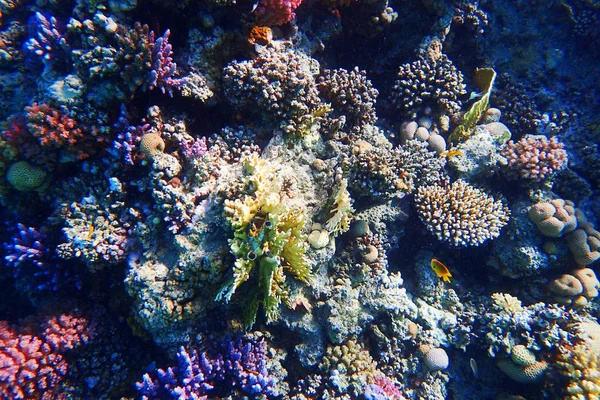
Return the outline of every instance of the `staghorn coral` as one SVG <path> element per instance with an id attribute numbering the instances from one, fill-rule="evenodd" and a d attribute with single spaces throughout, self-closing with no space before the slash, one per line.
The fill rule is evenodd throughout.
<path id="1" fill-rule="evenodd" d="M 500 230 L 505 226 L 509 219 L 509 210 L 500 200 L 496 200 L 491 196 L 461 180 L 459 180 L 448 186 L 436 185 L 419 187 L 415 196 L 415 202 L 419 216 L 426 226 L 428 231 L 434 234 L 439 240 L 447 242 L 453 246 L 478 246 L 487 240 L 492 239 L 500 235 Z"/>
<path id="2" fill-rule="evenodd" d="M 306 215 L 300 210 L 286 206 L 282 197 L 280 184 L 276 179 L 274 168 L 265 160 L 255 155 L 242 161 L 244 166 L 246 184 L 253 189 L 254 193 L 245 195 L 243 199 L 225 200 L 225 214 L 234 231 L 234 236 L 229 242 L 231 252 L 236 258 L 231 277 L 223 286 L 216 299 L 228 302 L 239 287 L 247 281 L 245 295 L 247 302 L 245 309 L 244 321 L 247 326 L 253 326 L 259 308 L 261 304 L 269 324 L 279 318 L 279 304 L 287 299 L 286 272 L 306 284 L 311 278 L 311 272 L 305 256 L 306 246 L 306 239 L 302 232 Z"/>
<path id="3" fill-rule="evenodd" d="M 348 71 L 344 69 L 329 70 L 325 69 L 319 78 L 317 85 L 320 93 L 326 101 L 331 103 L 333 110 L 330 117 L 338 117 L 345 116 L 347 122 L 351 127 L 367 124 L 375 124 L 377 117 L 375 111 L 376 100 L 379 93 L 373 86 L 370 80 L 367 79 L 366 72 L 355 67 L 353 70 Z"/>
<path id="4" fill-rule="evenodd" d="M 63 69 L 65 66 L 65 60 L 67 60 L 71 49 L 65 37 L 65 27 L 60 25 L 55 17 L 46 18 L 42 13 L 36 11 L 35 18 L 36 21 L 35 26 L 36 31 L 34 37 L 31 37 L 25 44 L 26 48 L 42 59 L 45 67 L 45 72 L 50 72 L 51 68 L 56 68 L 56 64 L 62 64 Z"/>
<path id="5" fill-rule="evenodd" d="M 442 51 L 442 43 L 438 40 L 433 40 L 424 54 L 416 61 L 400 66 L 393 90 L 394 103 L 402 114 L 410 118 L 415 118 L 418 113 L 429 107 L 433 109 L 436 115 L 443 114 L 457 114 L 461 108 L 461 97 L 466 93 L 462 75 Z"/>
<path id="6" fill-rule="evenodd" d="M 62 386 L 69 366 L 61 353 L 86 343 L 95 336 L 96 324 L 75 312 L 58 316 L 43 317 L 26 321 L 21 327 L 11 326 L 5 321 L 0 321 L 0 397 L 5 398 L 34 399 L 68 399 L 66 392 Z"/>
<path id="7" fill-rule="evenodd" d="M 54 292 L 64 289 L 71 289 L 79 286 L 78 276 L 71 266 L 59 263 L 54 253 L 54 249 L 48 246 L 48 236 L 45 229 L 38 230 L 32 227 L 27 227 L 22 224 L 18 224 L 16 234 L 4 246 L 7 252 L 4 259 L 9 267 L 13 268 L 13 275 L 17 281 L 17 287 L 26 291 L 29 296 L 41 293 Z"/>
<path id="8" fill-rule="evenodd" d="M 555 137 L 548 138 L 542 135 L 526 135 L 517 142 L 509 141 L 504 148 L 501 153 L 507 160 L 505 171 L 508 178 L 514 180 L 520 179 L 537 182 L 541 182 L 553 176 L 567 166 L 568 158 L 563 144 Z"/>
<path id="9" fill-rule="evenodd" d="M 318 72 L 318 62 L 299 51 L 287 48 L 285 43 L 279 42 L 274 46 L 262 49 L 254 59 L 246 61 L 234 61 L 224 68 L 223 75 L 224 92 L 230 102 L 235 106 L 242 109 L 253 108 L 264 112 L 270 125 L 281 128 L 286 133 L 297 136 L 302 136 L 309 132 L 312 125 L 319 114 L 323 112 L 316 85 L 315 76 Z"/>

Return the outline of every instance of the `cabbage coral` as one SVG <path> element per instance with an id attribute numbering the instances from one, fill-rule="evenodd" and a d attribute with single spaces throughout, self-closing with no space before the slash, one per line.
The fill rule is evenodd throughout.
<path id="1" fill-rule="evenodd" d="M 302 210 L 289 207 L 284 204 L 279 193 L 279 185 L 275 177 L 274 168 L 254 154 L 244 161 L 245 182 L 247 187 L 255 189 L 252 195 L 246 195 L 243 200 L 225 200 L 225 213 L 234 231 L 234 237 L 229 240 L 230 250 L 236 259 L 231 277 L 225 284 L 217 296 L 217 300 L 230 301 L 231 297 L 243 283 L 248 281 L 245 294 L 247 299 L 243 322 L 249 327 L 254 324 L 258 309 L 262 305 L 268 324 L 278 319 L 280 302 L 287 300 L 286 272 L 305 283 L 309 282 L 311 275 L 310 268 L 305 257 L 306 239 L 302 232 L 306 216 Z"/>

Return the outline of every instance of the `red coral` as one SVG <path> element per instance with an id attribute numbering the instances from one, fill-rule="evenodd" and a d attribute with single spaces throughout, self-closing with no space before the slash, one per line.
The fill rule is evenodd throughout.
<path id="1" fill-rule="evenodd" d="M 60 384 L 68 369 L 68 365 L 61 353 L 74 348 L 79 344 L 83 344 L 95 336 L 97 324 L 86 318 L 77 315 L 64 314 L 60 315 L 42 318 L 30 317 L 24 320 L 21 327 L 12 327 L 5 321 L 0 321 L 0 398 L 41 399 L 65 399 L 65 395 L 60 394 Z M 41 329 L 41 334 L 35 334 Z"/>
<path id="2" fill-rule="evenodd" d="M 79 127 L 76 121 L 67 114 L 46 104 L 34 104 L 26 108 L 27 114 L 27 126 L 30 132 L 45 149 L 63 149 L 68 153 L 75 156 L 79 159 L 83 159 L 90 156 L 82 148 L 86 138 L 83 132 Z"/>
<path id="3" fill-rule="evenodd" d="M 509 141 L 501 153 L 507 160 L 508 164 L 507 177 L 511 179 L 525 179 L 537 182 L 540 182 L 553 175 L 567 166 L 567 153 L 564 149 L 563 143 L 559 142 L 556 137 L 548 138 L 542 135 L 527 135 L 517 142 Z"/>
<path id="4" fill-rule="evenodd" d="M 299 7 L 303 0 L 259 0 L 259 2 L 256 10 L 257 22 L 259 25 L 272 26 L 281 26 L 291 21 L 295 16 L 295 10 Z"/>
<path id="5" fill-rule="evenodd" d="M 63 357 L 52 349 L 50 345 L 38 337 L 28 334 L 19 334 L 15 328 L 9 326 L 6 321 L 0 321 L 0 398 L 14 398 L 29 399 L 33 398 L 46 399 L 61 399 L 66 397 L 57 393 L 57 387 L 67 370 L 67 364 Z"/>
<path id="6" fill-rule="evenodd" d="M 87 319 L 83 317 L 79 317 L 67 314 L 63 314 L 57 317 L 53 316 L 42 323 L 43 332 L 42 336 L 54 350 L 59 351 L 71 350 L 78 345 L 87 343 L 96 333 L 96 326 Z"/>

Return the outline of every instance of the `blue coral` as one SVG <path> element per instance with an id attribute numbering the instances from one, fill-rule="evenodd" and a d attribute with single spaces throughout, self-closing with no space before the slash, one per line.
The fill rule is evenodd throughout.
<path id="1" fill-rule="evenodd" d="M 161 369 L 144 375 L 141 382 L 135 384 L 143 399 L 181 398 L 198 399 L 203 399 L 213 391 L 221 391 L 231 387 L 235 394 L 239 392 L 248 395 L 276 395 L 277 380 L 269 374 L 267 366 L 268 359 L 266 343 L 262 341 L 257 342 L 240 338 L 233 340 L 227 341 L 221 345 L 221 352 L 210 357 L 206 352 L 199 353 L 195 349 L 189 352 L 182 346 L 177 354 L 178 366 Z"/>
<path id="2" fill-rule="evenodd" d="M 46 244 L 47 236 L 35 228 L 26 226 L 20 223 L 17 226 L 17 232 L 5 246 L 6 254 L 4 258 L 8 266 L 13 268 L 13 275 L 17 281 L 17 284 L 30 293 L 43 292 L 49 291 L 54 292 L 69 287 L 79 286 L 79 280 L 76 274 L 68 267 L 58 262 L 55 258 L 54 253 Z"/>

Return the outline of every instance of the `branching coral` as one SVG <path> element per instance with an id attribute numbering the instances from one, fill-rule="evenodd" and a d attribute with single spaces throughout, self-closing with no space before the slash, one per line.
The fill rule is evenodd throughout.
<path id="1" fill-rule="evenodd" d="M 229 301 L 232 296 L 243 283 L 250 280 L 245 295 L 248 299 L 245 309 L 244 322 L 249 326 L 253 326 L 258 309 L 262 305 L 268 323 L 278 319 L 280 302 L 287 299 L 286 271 L 302 282 L 308 283 L 311 278 L 311 272 L 305 256 L 306 239 L 302 232 L 304 226 L 305 216 L 302 210 L 293 209 L 286 206 L 279 193 L 280 188 L 277 182 L 274 169 L 268 162 L 255 155 L 243 161 L 247 186 L 254 192 L 243 199 L 225 200 L 225 213 L 234 231 L 234 238 L 229 240 L 231 252 L 236 258 L 231 277 L 218 294 L 217 300 Z"/>
<path id="2" fill-rule="evenodd" d="M 224 390 L 236 395 L 263 396 L 267 395 L 274 396 L 278 395 L 277 382 L 276 377 L 272 375 L 274 367 L 282 368 L 279 364 L 269 359 L 268 348 L 264 340 L 235 339 L 221 344 L 221 351 L 214 356 L 205 352 L 200 353 L 195 349 L 189 352 L 182 346 L 177 355 L 178 366 L 157 370 L 157 377 L 153 378 L 149 373 L 145 374 L 142 381 L 136 384 L 137 388 L 143 399 L 185 398 L 198 399 L 208 399 L 207 395 Z"/>
<path id="3" fill-rule="evenodd" d="M 298 51 L 285 48 L 284 44 L 280 43 L 275 47 L 270 47 L 261 51 L 253 60 L 239 62 L 235 61 L 229 64 L 224 70 L 224 88 L 225 94 L 234 105 L 245 108 L 257 108 L 266 114 L 269 123 L 277 125 L 287 133 L 298 136 L 303 136 L 308 131 L 315 120 L 322 111 L 322 107 L 318 94 L 315 77 L 318 72 L 318 62 Z"/>
<path id="4" fill-rule="evenodd" d="M 366 72 L 355 67 L 352 71 L 348 71 L 344 69 L 329 70 L 325 70 L 319 78 L 318 85 L 319 91 L 327 101 L 331 102 L 333 109 L 333 114 L 337 116 L 345 116 L 351 125 L 375 124 L 377 118 L 375 112 L 375 105 L 378 91 L 366 77 Z"/>
<path id="5" fill-rule="evenodd" d="M 415 199 L 418 215 L 430 232 L 434 234 L 437 238 L 454 246 L 478 246 L 487 240 L 492 239 L 500 235 L 500 230 L 505 226 L 509 219 L 509 210 L 500 200 L 496 200 L 491 196 L 461 180 L 459 180 L 446 187 L 441 185 L 419 187 Z"/>
<path id="6" fill-rule="evenodd" d="M 397 108 L 409 117 L 413 117 L 427 107 L 432 107 L 437 114 L 457 114 L 461 108 L 461 97 L 466 93 L 462 74 L 441 50 L 441 41 L 433 40 L 425 54 L 413 63 L 405 64 L 400 67 L 393 89 L 394 100 Z"/>
<path id="7" fill-rule="evenodd" d="M 502 155 L 507 159 L 507 176 L 511 179 L 522 179 L 537 182 L 541 182 L 551 177 L 566 167 L 568 159 L 564 146 L 556 137 L 547 138 L 542 135 L 528 135 L 517 142 L 510 140 L 502 151 Z"/>

